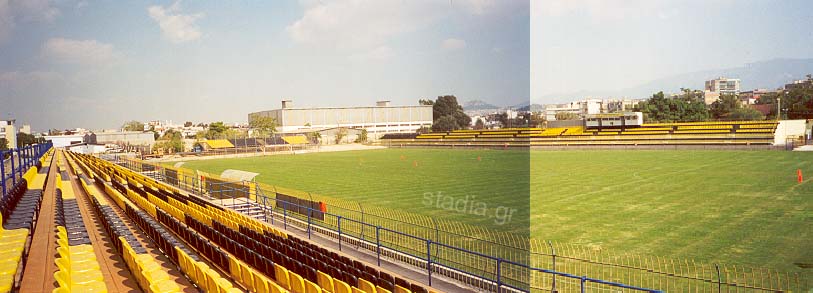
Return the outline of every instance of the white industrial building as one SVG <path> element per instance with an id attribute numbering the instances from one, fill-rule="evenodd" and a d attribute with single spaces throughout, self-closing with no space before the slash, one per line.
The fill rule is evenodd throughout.
<path id="1" fill-rule="evenodd" d="M 277 124 L 277 132 L 290 132 L 308 129 L 346 128 L 353 129 L 367 129 L 369 139 L 374 140 L 387 133 L 398 133 L 415 132 L 422 127 L 431 127 L 433 120 L 433 107 L 428 105 L 402 106 L 390 106 L 389 101 L 378 101 L 375 106 L 342 107 L 294 108 L 291 100 L 284 100 L 280 109 L 257 112 L 248 114 L 249 123 L 257 117 L 270 117 L 275 119 Z"/>

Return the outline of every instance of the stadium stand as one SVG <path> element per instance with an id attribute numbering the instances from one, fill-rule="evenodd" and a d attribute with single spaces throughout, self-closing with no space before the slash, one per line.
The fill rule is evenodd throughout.
<path id="1" fill-rule="evenodd" d="M 309 143 L 308 139 L 304 136 L 285 136 L 281 137 L 287 144 L 296 145 L 307 144 Z"/>
<path id="2" fill-rule="evenodd" d="M 206 144 L 212 149 L 235 148 L 233 147 L 235 147 L 229 140 L 221 139 L 211 139 L 201 142 Z"/>
<path id="3" fill-rule="evenodd" d="M 714 122 L 665 123 L 644 124 L 640 127 L 623 129 L 617 128 L 587 129 L 583 127 L 549 128 L 545 129 L 533 128 L 500 129 L 494 130 L 459 130 L 447 132 L 436 132 L 418 135 L 413 138 L 393 137 L 389 139 L 385 138 L 383 144 L 391 146 L 459 146 L 490 147 L 533 146 L 565 146 L 630 145 L 634 146 L 643 145 L 771 145 L 774 141 L 774 134 L 778 123 L 771 121 L 716 121 Z"/>
<path id="4" fill-rule="evenodd" d="M 120 206 L 125 206 L 127 216 L 134 220 L 182 270 L 197 286 L 209 292 L 241 292 L 224 275 L 228 277 L 241 287 L 253 292 L 431 292 L 419 284 L 414 283 L 288 234 L 265 223 L 195 196 L 183 194 L 174 188 L 140 174 L 94 157 L 72 153 L 65 153 L 78 163 L 71 164 L 85 171 L 83 183 L 103 185 L 104 191 Z M 139 263 L 138 249 L 131 244 L 124 233 L 111 232 L 118 238 L 129 267 L 134 271 L 141 271 L 145 288 L 151 288 L 153 292 L 174 292 L 171 284 L 164 284 L 163 274 L 142 273 L 152 266 L 149 262 Z M 106 203 L 99 194 L 94 196 L 94 205 L 104 216 Z M 113 227 L 117 227 L 116 219 L 105 219 Z"/>
<path id="5" fill-rule="evenodd" d="M 262 139 L 252 138 L 244 138 L 242 139 L 230 139 L 228 140 L 233 146 L 238 148 L 255 147 L 260 147 L 264 145 L 264 141 Z"/>
<path id="6" fill-rule="evenodd" d="M 9 292 L 18 286 L 17 281 L 30 246 L 30 240 L 36 221 L 52 158 L 50 149 L 46 154 L 39 159 L 35 166 L 29 168 L 22 177 L 0 201 L 0 250 L 3 256 L 0 262 L 0 292 Z"/>

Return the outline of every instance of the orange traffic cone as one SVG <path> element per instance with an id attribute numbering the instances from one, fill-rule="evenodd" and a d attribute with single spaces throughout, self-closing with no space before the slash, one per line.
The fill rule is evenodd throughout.
<path id="1" fill-rule="evenodd" d="M 803 181 L 803 177 L 801 169 L 797 169 L 797 179 L 798 183 L 802 183 Z"/>
<path id="2" fill-rule="evenodd" d="M 477 159 L 479 161 L 481 161 L 481 156 L 478 156 Z"/>

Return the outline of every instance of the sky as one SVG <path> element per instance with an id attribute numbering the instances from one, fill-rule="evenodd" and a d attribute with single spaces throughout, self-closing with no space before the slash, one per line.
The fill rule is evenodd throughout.
<path id="1" fill-rule="evenodd" d="M 0 0 L 0 119 L 12 118 L 37 130 L 77 128 L 106 129 L 119 127 L 126 121 L 172 120 L 176 123 L 224 121 L 245 122 L 249 112 L 279 108 L 281 99 L 292 99 L 297 107 L 373 105 L 378 100 L 391 100 L 393 105 L 415 105 L 419 99 L 451 94 L 463 101 L 479 99 L 502 106 L 527 102 L 530 97 L 530 2 L 520 0 L 372 0 L 178 1 Z"/>
<path id="2" fill-rule="evenodd" d="M 555 100 L 557 95 L 578 92 L 623 90 L 657 79 L 684 73 L 744 66 L 748 63 L 781 58 L 813 58 L 813 0 L 787 0 L 777 1 L 755 0 L 531 0 L 531 101 L 542 104 Z"/>

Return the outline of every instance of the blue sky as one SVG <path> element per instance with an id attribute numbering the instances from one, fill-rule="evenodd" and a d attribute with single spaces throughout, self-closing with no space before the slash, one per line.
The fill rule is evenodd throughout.
<path id="1" fill-rule="evenodd" d="M 519 104 L 530 98 L 530 3 L 518 0 L 344 0 L 258 1 L 150 1 L 0 0 L 0 119 L 13 117 L 37 130 L 80 127 L 95 129 L 119 127 L 125 120 L 219 121 L 240 122 L 252 111 L 278 108 L 280 99 L 293 99 L 296 106 L 325 106 L 370 105 L 381 99 L 393 100 L 393 104 L 416 104 L 418 99 L 453 93 L 462 100 L 479 99 L 498 104 Z"/>
<path id="2" fill-rule="evenodd" d="M 779 1 L 751 0 L 541 0 L 531 2 L 531 91 L 532 101 L 544 103 L 561 94 L 583 91 L 622 90 L 642 84 L 648 81 L 683 73 L 743 66 L 747 63 L 780 58 L 813 58 L 813 0 L 785 0 Z"/>

